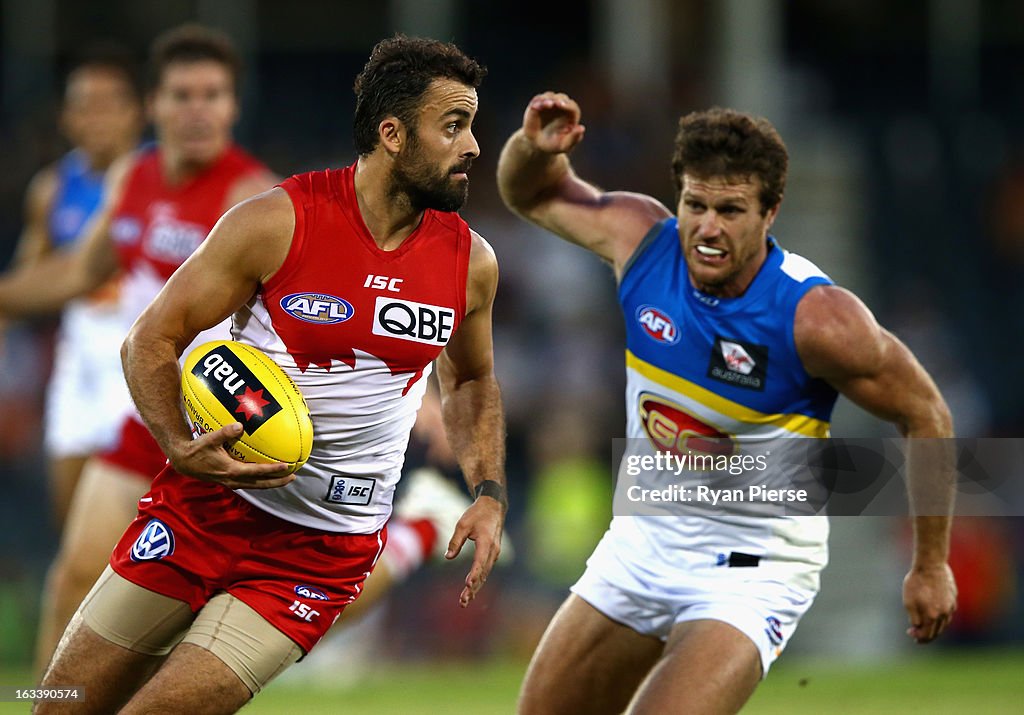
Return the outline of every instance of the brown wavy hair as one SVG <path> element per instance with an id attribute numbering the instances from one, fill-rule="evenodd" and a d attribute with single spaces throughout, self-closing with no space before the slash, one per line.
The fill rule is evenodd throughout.
<path id="1" fill-rule="evenodd" d="M 759 196 L 762 215 L 779 204 L 783 196 L 788 168 L 788 153 L 784 143 L 774 126 L 766 119 L 729 109 L 717 107 L 708 110 L 690 113 L 680 118 L 672 162 L 676 204 L 680 199 L 684 172 L 701 178 L 720 177 L 759 178 L 761 188 Z"/>

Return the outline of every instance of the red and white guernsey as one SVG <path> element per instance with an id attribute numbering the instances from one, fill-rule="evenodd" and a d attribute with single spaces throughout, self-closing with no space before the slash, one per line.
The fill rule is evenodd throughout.
<path id="1" fill-rule="evenodd" d="M 310 459 L 285 488 L 237 491 L 240 496 L 280 518 L 322 530 L 351 533 L 372 533 L 382 528 L 390 515 L 393 492 L 399 479 L 410 432 L 420 406 L 433 360 L 438 356 L 465 315 L 466 288 L 471 238 L 469 227 L 457 214 L 427 210 L 418 228 L 393 252 L 377 247 L 360 215 L 354 189 L 354 167 L 299 175 L 282 182 L 295 208 L 295 228 L 290 250 L 281 268 L 233 318 L 232 337 L 266 352 L 301 388 L 312 415 L 314 438 Z"/>
<path id="2" fill-rule="evenodd" d="M 212 164 L 190 180 L 176 185 L 167 184 L 161 166 L 162 151 L 154 145 L 143 150 L 129 171 L 120 202 L 115 208 L 110 229 L 124 276 L 121 299 L 121 308 L 125 323 L 125 332 L 159 292 L 170 276 L 201 244 L 225 210 L 229 193 L 238 181 L 250 175 L 268 171 L 264 165 L 236 146 L 231 146 Z"/>

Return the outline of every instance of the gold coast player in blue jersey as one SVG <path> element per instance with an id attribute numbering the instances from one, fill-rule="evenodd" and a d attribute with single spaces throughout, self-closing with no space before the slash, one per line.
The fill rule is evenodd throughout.
<path id="1" fill-rule="evenodd" d="M 519 215 L 597 254 L 613 266 L 626 322 L 628 438 L 663 449 L 684 449 L 687 435 L 726 437 L 741 445 L 764 439 L 826 436 L 837 393 L 896 425 L 907 438 L 952 437 L 951 416 L 933 381 L 904 345 L 882 328 L 858 297 L 838 287 L 810 261 L 782 249 L 769 233 L 784 192 L 788 155 L 780 136 L 766 120 L 721 108 L 682 117 L 673 160 L 677 199 L 675 215 L 653 197 L 600 190 L 576 176 L 566 155 L 585 135 L 578 104 L 566 95 L 548 92 L 531 99 L 521 128 L 507 141 L 498 168 L 499 189 L 506 204 Z M 519 703 L 520 713 L 734 713 L 747 701 L 817 594 L 819 573 L 827 560 L 825 517 L 756 517 L 709 511 L 695 516 L 616 516 L 570 596 L 551 622 L 527 672 Z M 955 608 L 956 587 L 947 563 L 952 489 L 943 481 L 927 515 L 914 516 L 914 560 L 904 583 L 904 601 L 910 620 L 909 634 L 919 642 L 930 642 L 944 630 Z M 939 479 L 921 464 L 911 462 L 911 488 Z"/>

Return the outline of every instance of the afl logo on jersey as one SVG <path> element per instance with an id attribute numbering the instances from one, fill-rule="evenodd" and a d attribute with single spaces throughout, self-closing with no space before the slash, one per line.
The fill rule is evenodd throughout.
<path id="1" fill-rule="evenodd" d="M 645 305 L 637 308 L 636 317 L 641 327 L 650 338 L 662 344 L 672 345 L 678 342 L 680 338 L 679 331 L 672 319 L 663 311 L 653 306 Z"/>
<path id="2" fill-rule="evenodd" d="M 142 228 L 140 221 L 132 217 L 126 216 L 114 218 L 111 224 L 110 231 L 110 235 L 114 242 L 121 245 L 128 245 L 136 243 L 141 234 Z"/>
<path id="3" fill-rule="evenodd" d="M 337 324 L 348 320 L 354 315 L 354 309 L 351 303 L 341 298 L 326 294 L 312 293 L 292 293 L 281 299 L 280 304 L 283 310 L 293 317 L 303 321 L 318 324 Z"/>
<path id="4" fill-rule="evenodd" d="M 158 560 L 171 555 L 174 550 L 174 537 L 170 529 L 161 521 L 157 519 L 151 519 L 133 544 L 130 551 L 130 558 L 134 561 L 141 561 Z"/>

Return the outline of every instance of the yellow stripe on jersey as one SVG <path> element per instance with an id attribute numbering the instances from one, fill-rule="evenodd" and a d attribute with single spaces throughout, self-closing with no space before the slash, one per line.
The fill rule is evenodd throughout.
<path id="1" fill-rule="evenodd" d="M 829 423 L 809 416 L 798 414 L 768 414 L 757 411 L 727 399 L 694 383 L 644 361 L 634 355 L 631 351 L 626 350 L 626 367 L 631 368 L 644 377 L 660 385 L 692 399 L 738 422 L 777 427 L 792 433 L 813 437 L 822 438 L 829 436 Z"/>

